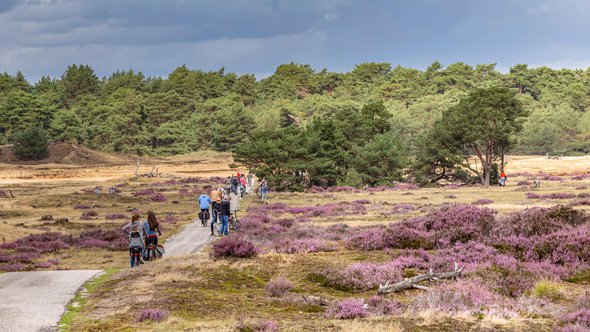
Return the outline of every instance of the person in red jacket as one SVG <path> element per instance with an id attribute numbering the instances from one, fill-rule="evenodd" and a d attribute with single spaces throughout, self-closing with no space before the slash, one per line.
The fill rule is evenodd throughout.
<path id="1" fill-rule="evenodd" d="M 500 180 L 500 186 L 505 186 L 506 180 L 506 175 L 504 171 L 503 170 L 500 174 L 499 178 Z"/>

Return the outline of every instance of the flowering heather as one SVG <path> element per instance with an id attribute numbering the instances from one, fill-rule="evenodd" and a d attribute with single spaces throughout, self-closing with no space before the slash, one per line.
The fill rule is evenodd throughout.
<path id="1" fill-rule="evenodd" d="M 495 222 L 493 210 L 486 208 L 480 208 L 469 205 L 456 205 L 452 204 L 433 211 L 427 214 L 424 218 L 424 229 L 432 233 L 438 246 L 442 246 L 459 242 L 467 242 L 471 240 L 479 239 L 488 235 Z"/>
<path id="2" fill-rule="evenodd" d="M 292 283 L 288 279 L 281 277 L 275 279 L 271 279 L 265 286 L 265 289 L 271 297 L 280 297 L 290 292 L 294 288 Z"/>
<path id="3" fill-rule="evenodd" d="M 326 312 L 326 317 L 333 319 L 347 319 L 362 318 L 367 316 L 367 312 L 365 308 L 365 304 L 363 299 L 353 298 L 348 298 L 341 301 L 337 301 L 332 303 L 328 308 Z"/>
<path id="4" fill-rule="evenodd" d="M 416 185 L 411 183 L 397 183 L 393 188 L 393 190 L 417 190 L 420 188 Z"/>
<path id="5" fill-rule="evenodd" d="M 233 257 L 238 258 L 247 258 L 255 256 L 258 254 L 258 250 L 253 243 L 242 239 L 237 237 L 225 237 L 213 243 L 211 252 L 210 253 L 210 257 L 215 260 Z"/>
<path id="6" fill-rule="evenodd" d="M 0 198 L 7 198 L 8 196 L 6 192 L 2 190 L 0 190 Z"/>
<path id="7" fill-rule="evenodd" d="M 144 309 L 140 311 L 136 314 L 135 321 L 138 322 L 142 322 L 148 320 L 150 320 L 156 322 L 161 322 L 165 320 L 169 315 L 170 314 L 168 310 L 153 308 L 151 309 Z"/>
<path id="8" fill-rule="evenodd" d="M 109 214 L 105 215 L 105 219 L 109 220 L 122 219 L 127 219 L 127 216 L 124 214 L 119 213 L 115 213 L 113 214 Z"/>
<path id="9" fill-rule="evenodd" d="M 580 326 L 590 329 L 590 309 L 583 308 L 573 312 L 569 313 L 560 318 L 560 322 L 562 323 Z"/>
<path id="10" fill-rule="evenodd" d="M 389 263 L 383 264 L 361 262 L 352 264 L 345 268 L 331 268 L 321 271 L 320 275 L 324 277 L 327 285 L 336 289 L 348 291 L 351 290 L 367 290 L 374 289 L 380 284 L 390 281 L 400 281 L 402 278 L 401 269 L 394 264 Z"/>
<path id="11" fill-rule="evenodd" d="M 574 177 L 572 177 L 572 180 L 580 180 L 589 179 L 590 177 L 590 173 L 585 173 L 587 174 L 578 175 Z"/>
<path id="12" fill-rule="evenodd" d="M 150 197 L 151 201 L 156 202 L 164 202 L 168 201 L 167 197 L 161 193 L 156 193 L 158 194 L 153 195 Z"/>
<path id="13" fill-rule="evenodd" d="M 580 199 L 576 200 L 569 204 L 572 206 L 590 206 L 590 199 L 586 198 L 587 199 Z"/>
<path id="14" fill-rule="evenodd" d="M 423 229 L 423 223 L 418 222 L 417 220 L 405 221 L 400 223 L 392 224 L 383 234 L 383 245 L 388 248 L 407 249 L 425 249 L 429 250 L 434 248 L 434 241 L 432 235 Z"/>
<path id="15" fill-rule="evenodd" d="M 531 182 L 527 180 L 523 181 L 516 182 L 518 183 L 515 185 L 520 186 L 528 186 L 532 185 L 532 182 Z"/>
<path id="16" fill-rule="evenodd" d="M 472 204 L 477 205 L 484 205 L 493 204 L 494 202 L 493 200 L 485 198 L 481 199 L 479 199 L 473 202 L 472 203 Z"/>
<path id="17" fill-rule="evenodd" d="M 355 204 L 371 204 L 371 201 L 367 199 L 359 199 L 361 200 L 356 200 L 351 203 Z"/>
<path id="18" fill-rule="evenodd" d="M 574 189 L 578 190 L 586 190 L 589 188 L 586 186 L 579 186 Z"/>
<path id="19" fill-rule="evenodd" d="M 88 209 L 92 208 L 88 205 L 78 204 L 74 206 L 74 209 Z"/>
<path id="20" fill-rule="evenodd" d="M 330 192 L 352 192 L 356 190 L 356 188 L 349 186 L 337 186 L 335 187 L 331 187 L 327 188 L 327 191 Z"/>
<path id="21" fill-rule="evenodd" d="M 408 213 L 414 210 L 416 210 L 417 207 L 415 205 L 411 204 L 404 203 L 400 203 L 393 206 L 392 211 L 393 214 L 403 214 Z"/>
<path id="22" fill-rule="evenodd" d="M 97 217 L 98 215 L 98 213 L 94 211 L 84 211 L 82 214 L 80 219 L 83 220 L 91 220 Z"/>
<path id="23" fill-rule="evenodd" d="M 564 179 L 563 177 L 552 175 L 542 175 L 541 178 L 542 180 L 549 181 L 563 181 Z"/>
<path id="24" fill-rule="evenodd" d="M 456 199 L 457 197 L 457 195 L 451 194 L 447 195 L 446 194 L 445 198 L 450 199 Z"/>
<path id="25" fill-rule="evenodd" d="M 237 332 L 277 332 L 279 327 L 277 323 L 271 320 L 260 320 L 253 322 L 245 322 L 242 318 L 238 323 L 235 328 Z"/>
<path id="26" fill-rule="evenodd" d="M 547 208 L 535 207 L 527 209 L 511 214 L 504 218 L 499 220 L 493 231 L 494 235 L 498 237 L 505 237 L 513 235 L 529 237 L 542 234 L 548 234 L 565 228 L 569 228 L 580 225 L 588 221 L 586 216 L 570 207 L 562 206 Z"/>
<path id="27" fill-rule="evenodd" d="M 528 199 L 537 199 L 541 198 L 541 195 L 540 195 L 536 193 L 529 192 L 525 194 Z"/>
<path id="28" fill-rule="evenodd" d="M 350 249 L 371 250 L 382 250 L 385 246 L 383 239 L 384 230 L 380 228 L 376 229 L 369 229 L 365 231 L 360 232 L 346 239 L 345 246 Z"/>
<path id="29" fill-rule="evenodd" d="M 116 184 L 115 187 L 119 188 L 128 186 L 130 184 L 126 183 L 119 183 L 121 184 Z"/>
<path id="30" fill-rule="evenodd" d="M 154 190 L 150 189 L 143 189 L 145 190 L 141 190 L 134 193 L 133 196 L 137 197 L 146 196 L 151 196 L 155 194 Z"/>
<path id="31" fill-rule="evenodd" d="M 0 271 L 9 272 L 14 272 L 23 271 L 27 269 L 27 266 L 21 263 L 12 263 L 14 264 L 0 265 Z"/>
<path id="32" fill-rule="evenodd" d="M 297 254 L 317 252 L 327 252 L 336 251 L 337 249 L 335 245 L 326 242 L 318 239 L 297 239 L 295 240 L 283 240 L 275 241 L 274 248 L 278 253 Z"/>
<path id="33" fill-rule="evenodd" d="M 501 305 L 503 299 L 499 296 L 487 291 L 485 287 L 479 283 L 474 281 L 460 280 L 459 281 L 446 283 L 441 287 L 428 292 L 422 292 L 410 306 L 410 310 L 415 312 L 426 311 L 430 311 L 450 313 L 460 313 L 464 312 L 471 313 L 478 313 L 490 307 Z"/>

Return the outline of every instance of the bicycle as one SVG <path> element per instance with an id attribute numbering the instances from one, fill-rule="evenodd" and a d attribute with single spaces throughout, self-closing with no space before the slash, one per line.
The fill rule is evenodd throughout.
<path id="1" fill-rule="evenodd" d="M 158 253 L 156 252 L 157 248 L 155 240 L 155 238 L 150 238 L 149 236 L 146 240 L 145 259 L 145 261 L 155 261 L 158 257 Z"/>
<path id="2" fill-rule="evenodd" d="M 209 211 L 207 210 L 203 211 L 205 212 L 201 211 L 198 214 L 198 215 L 203 227 L 207 227 L 207 221 L 209 220 L 210 216 Z"/>
<path id="3" fill-rule="evenodd" d="M 240 228 L 240 222 L 237 216 L 237 215 L 236 211 L 232 211 L 229 217 L 229 229 L 232 231 L 238 231 Z"/>

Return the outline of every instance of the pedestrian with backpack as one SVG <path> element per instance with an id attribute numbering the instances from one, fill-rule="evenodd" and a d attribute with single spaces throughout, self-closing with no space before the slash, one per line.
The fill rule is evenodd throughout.
<path id="1" fill-rule="evenodd" d="M 141 255 L 143 251 L 144 245 L 144 237 L 145 239 L 144 229 L 142 223 L 139 221 L 140 217 L 138 214 L 133 214 L 131 222 L 122 227 L 123 232 L 129 235 L 129 245 L 130 267 L 138 266 L 141 262 Z"/>
<path id="2" fill-rule="evenodd" d="M 204 191 L 198 199 L 200 210 L 199 217 L 203 226 L 206 226 L 209 218 L 209 209 L 212 202 L 211 198 L 210 198 Z"/>

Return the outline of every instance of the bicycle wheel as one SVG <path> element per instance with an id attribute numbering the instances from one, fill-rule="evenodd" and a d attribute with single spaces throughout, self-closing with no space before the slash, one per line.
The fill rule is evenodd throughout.
<path id="1" fill-rule="evenodd" d="M 214 234 L 217 236 L 221 236 L 222 234 L 221 230 L 222 228 L 222 222 L 218 220 L 215 224 L 214 227 Z"/>

